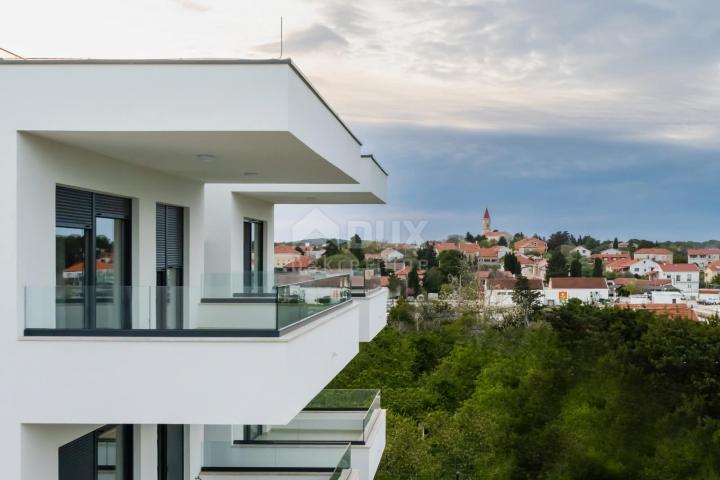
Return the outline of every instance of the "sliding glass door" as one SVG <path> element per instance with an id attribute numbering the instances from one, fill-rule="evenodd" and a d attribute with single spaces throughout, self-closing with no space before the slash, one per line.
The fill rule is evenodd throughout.
<path id="1" fill-rule="evenodd" d="M 58 186 L 56 192 L 56 320 L 58 328 L 81 329 L 116 329 L 129 328 L 131 321 L 129 307 L 132 295 L 128 286 L 130 277 L 130 199 L 112 196 Z"/>

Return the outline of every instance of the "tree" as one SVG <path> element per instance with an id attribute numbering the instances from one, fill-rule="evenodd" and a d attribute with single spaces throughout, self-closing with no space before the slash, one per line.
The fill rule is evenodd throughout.
<path id="1" fill-rule="evenodd" d="M 465 241 L 469 243 L 474 243 L 475 241 L 475 236 L 473 235 L 468 231 L 465 236 Z"/>
<path id="2" fill-rule="evenodd" d="M 306 254 L 305 253 L 303 249 L 299 246 L 297 246 L 296 245 L 295 250 L 302 255 Z"/>
<path id="3" fill-rule="evenodd" d="M 571 236 L 568 231 L 558 231 L 552 234 L 551 234 L 547 241 L 547 246 L 549 250 L 554 250 L 559 249 L 562 245 L 571 243 Z"/>
<path id="4" fill-rule="evenodd" d="M 503 236 L 502 235 L 498 241 L 498 245 L 503 246 L 507 246 L 508 244 L 507 239 Z"/>
<path id="5" fill-rule="evenodd" d="M 570 265 L 570 276 L 573 277 L 581 277 L 582 275 L 582 264 L 579 258 L 575 257 L 572 261 Z"/>
<path id="6" fill-rule="evenodd" d="M 619 245 L 618 239 L 616 236 L 613 241 L 613 247 L 614 249 L 618 249 Z"/>
<path id="7" fill-rule="evenodd" d="M 340 249 L 336 240 L 332 239 L 331 239 L 326 242 L 325 247 L 324 245 L 325 250 L 323 253 L 324 258 L 325 257 L 330 257 L 336 255 L 340 253 Z"/>
<path id="8" fill-rule="evenodd" d="M 439 254 L 437 259 L 439 268 L 445 278 L 451 275 L 458 278 L 465 267 L 465 258 L 462 252 L 455 250 L 445 250 Z"/>
<path id="9" fill-rule="evenodd" d="M 356 257 L 346 250 L 344 250 L 339 253 L 331 256 L 324 256 L 319 260 L 322 266 L 327 269 L 351 269 L 359 267 L 359 262 Z"/>
<path id="10" fill-rule="evenodd" d="M 504 256 L 503 261 L 503 266 L 504 270 L 510 272 L 514 275 L 521 275 L 522 267 L 516 255 L 512 253 L 509 253 Z"/>
<path id="11" fill-rule="evenodd" d="M 378 265 L 381 277 L 382 276 L 387 276 L 388 274 L 384 260 L 380 259 Z"/>
<path id="12" fill-rule="evenodd" d="M 364 253 L 362 245 L 362 240 L 357 233 L 351 237 L 349 250 L 357 259 L 361 264 L 364 260 Z"/>
<path id="13" fill-rule="evenodd" d="M 548 279 L 552 277 L 564 277 L 568 275 L 567 261 L 564 255 L 558 250 L 555 250 L 552 254 L 548 263 L 546 274 L 546 278 Z"/>
<path id="14" fill-rule="evenodd" d="M 523 276 L 519 276 L 516 281 L 512 296 L 512 300 L 521 312 L 524 324 L 528 325 L 531 314 L 541 307 L 540 301 L 541 293 L 536 290 L 532 290 L 528 279 Z"/>
<path id="15" fill-rule="evenodd" d="M 414 295 L 418 295 L 420 292 L 420 284 L 418 270 L 416 264 L 414 264 L 411 270 L 408 275 L 407 282 L 408 288 L 412 290 Z"/>
<path id="16" fill-rule="evenodd" d="M 603 261 L 599 258 L 595 258 L 594 260 L 592 276 L 595 277 L 603 277 L 604 275 Z"/>
<path id="17" fill-rule="evenodd" d="M 417 251 L 417 259 L 424 268 L 428 269 L 433 267 L 437 265 L 437 260 L 434 245 L 429 242 L 425 242 Z"/>
<path id="18" fill-rule="evenodd" d="M 433 267 L 426 272 L 423 281 L 423 285 L 426 291 L 433 293 L 438 293 L 441 287 L 444 282 L 444 277 L 442 271 L 437 267 Z"/>

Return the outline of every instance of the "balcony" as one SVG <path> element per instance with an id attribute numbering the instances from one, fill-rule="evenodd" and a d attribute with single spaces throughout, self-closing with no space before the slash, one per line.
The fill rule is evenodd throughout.
<path id="1" fill-rule="evenodd" d="M 332 446 L 298 445 L 281 447 L 269 445 L 235 445 L 227 441 L 205 441 L 203 445 L 203 465 L 200 476 L 201 479 L 257 478 L 270 479 L 287 479 L 302 478 L 306 480 L 345 480 L 356 478 L 351 467 L 351 449 L 349 444 Z"/>
<path id="2" fill-rule="evenodd" d="M 77 285 L 42 287 L 25 287 L 25 336 L 61 335 L 66 336 L 230 336 L 279 337 L 351 301 L 350 274 L 273 275 L 205 274 L 202 287 L 171 287 L 155 286 L 147 287 L 104 285 L 89 286 Z"/>
<path id="3" fill-rule="evenodd" d="M 358 474 L 358 479 L 369 480 L 373 478 L 378 467 L 385 445 L 385 412 L 381 408 L 381 399 L 379 390 L 341 390 L 327 389 L 319 393 L 290 423 L 283 425 L 274 425 L 234 426 L 229 433 L 235 445 L 257 446 L 262 445 L 286 446 L 290 447 L 300 445 L 351 445 L 352 453 L 352 467 Z"/>
<path id="4" fill-rule="evenodd" d="M 22 363 L 35 399 L 63 397 L 67 401 L 39 407 L 20 405 L 20 416 L 28 423 L 54 423 L 283 424 L 287 423 L 356 356 L 359 348 L 359 306 L 351 299 L 349 275 L 335 275 L 317 279 L 278 277 L 273 287 L 255 282 L 239 290 L 232 285 L 207 278 L 201 287 L 63 287 L 27 287 L 25 294 L 25 332 L 17 361 Z"/>

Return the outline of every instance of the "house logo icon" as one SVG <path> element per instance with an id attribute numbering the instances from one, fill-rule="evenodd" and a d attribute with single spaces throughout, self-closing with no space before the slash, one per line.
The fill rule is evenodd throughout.
<path id="1" fill-rule="evenodd" d="M 307 239 L 317 238 L 332 239 L 338 240 L 340 237 L 340 228 L 338 224 L 322 211 L 318 208 L 314 208 L 299 220 L 299 221 L 292 225 L 291 232 L 291 239 L 295 242 Z"/>

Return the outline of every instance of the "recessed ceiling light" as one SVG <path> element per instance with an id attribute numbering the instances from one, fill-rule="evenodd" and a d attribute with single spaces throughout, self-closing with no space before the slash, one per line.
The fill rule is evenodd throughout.
<path id="1" fill-rule="evenodd" d="M 243 175 L 249 177 L 253 177 L 258 176 L 258 173 L 256 172 L 244 172 Z"/>
<path id="2" fill-rule="evenodd" d="M 197 159 L 205 163 L 207 163 L 211 162 L 215 160 L 215 156 L 211 154 L 199 154 L 195 156 L 197 157 Z"/>

